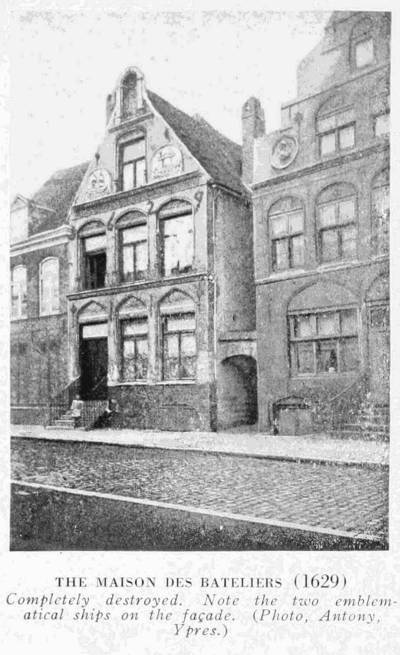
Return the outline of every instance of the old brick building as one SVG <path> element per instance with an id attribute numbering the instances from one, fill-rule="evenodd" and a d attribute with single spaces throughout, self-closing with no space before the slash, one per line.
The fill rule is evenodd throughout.
<path id="1" fill-rule="evenodd" d="M 364 421 L 364 427 L 375 425 L 375 432 L 384 432 L 388 409 L 389 369 L 389 67 L 390 19 L 386 13 L 334 12 L 326 26 L 323 39 L 299 65 L 297 77 L 297 99 L 282 106 L 281 129 L 265 135 L 263 110 L 258 100 L 252 97 L 243 108 L 245 139 L 243 144 L 245 181 L 250 184 L 253 191 L 257 328 L 259 429 L 266 430 L 274 423 L 281 433 L 298 433 L 334 426 L 350 430 Z"/>
<path id="2" fill-rule="evenodd" d="M 106 103 L 106 129 L 104 138 L 86 172 L 71 209 L 69 221 L 74 235 L 70 245 L 72 284 L 68 297 L 69 343 L 69 386 L 79 391 L 87 406 L 99 407 L 106 398 L 112 399 L 117 410 L 113 425 L 124 427 L 171 429 L 211 429 L 257 421 L 255 345 L 255 315 L 252 220 L 249 196 L 241 180 L 241 147 L 220 134 L 199 116 L 190 117 L 147 89 L 142 72 L 130 67 L 122 75 Z"/>
<path id="3" fill-rule="evenodd" d="M 47 405 L 55 392 L 67 384 L 67 295 L 69 284 L 68 247 L 71 231 L 67 219 L 69 209 L 87 166 L 83 165 L 56 172 L 30 200 L 19 195 L 13 200 L 11 211 L 11 262 L 11 418 L 12 422 L 43 423 L 46 418 Z"/>

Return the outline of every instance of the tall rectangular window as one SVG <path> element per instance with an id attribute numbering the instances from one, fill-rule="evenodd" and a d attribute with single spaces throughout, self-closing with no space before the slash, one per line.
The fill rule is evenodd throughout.
<path id="1" fill-rule="evenodd" d="M 21 265 L 13 268 L 11 276 L 11 317 L 15 319 L 27 318 L 27 274 L 26 267 Z"/>
<path id="2" fill-rule="evenodd" d="M 120 146 L 120 164 L 121 186 L 121 190 L 128 190 L 143 186 L 146 182 L 145 138 L 140 138 Z"/>
<path id="3" fill-rule="evenodd" d="M 374 58 L 374 44 L 372 38 L 362 40 L 355 45 L 355 57 L 356 67 L 360 68 L 369 64 L 373 62 Z"/>
<path id="4" fill-rule="evenodd" d="M 270 215 L 270 224 L 272 251 L 272 267 L 274 271 L 285 270 L 302 266 L 304 262 L 304 239 L 303 235 L 304 223 L 303 209 L 284 213 Z"/>
<path id="5" fill-rule="evenodd" d="M 50 258 L 41 263 L 40 270 L 40 311 L 41 315 L 47 315 L 57 313 L 59 310 L 59 260 L 56 258 Z"/>
<path id="6" fill-rule="evenodd" d="M 194 379 L 196 374 L 196 349 L 195 326 L 195 317 L 194 313 L 163 315 L 162 322 L 162 334 L 163 380 L 175 380 Z"/>
<path id="7" fill-rule="evenodd" d="M 138 381 L 147 379 L 148 367 L 148 325 L 147 318 L 143 317 L 140 318 L 121 320 L 121 373 L 123 381 Z"/>
<path id="8" fill-rule="evenodd" d="M 291 368 L 292 374 L 297 375 L 346 372 L 357 370 L 359 366 L 359 356 L 357 314 L 357 309 L 335 310 L 294 315 L 289 316 L 290 330 L 290 342 Z"/>
<path id="9" fill-rule="evenodd" d="M 122 258 L 121 265 L 121 273 L 122 281 L 126 282 L 143 279 L 145 277 L 148 267 L 147 224 L 141 224 L 125 228 L 121 230 L 121 254 Z"/>
<path id="10" fill-rule="evenodd" d="M 193 216 L 189 205 L 189 210 L 185 209 L 183 215 L 163 217 L 160 223 L 161 251 L 161 266 L 163 275 L 169 275 L 185 273 L 191 271 L 193 267 L 194 249 Z"/>
<path id="11" fill-rule="evenodd" d="M 102 288 L 105 286 L 106 274 L 106 235 L 104 234 L 87 237 L 83 239 L 84 271 L 84 275 L 85 289 L 93 289 Z"/>
<path id="12" fill-rule="evenodd" d="M 357 234 L 355 222 L 356 218 L 355 216 L 356 208 L 355 198 L 349 198 L 340 200 L 329 202 L 320 205 L 318 209 L 319 237 L 320 254 L 322 262 L 328 262 L 346 259 L 352 259 L 356 257 L 357 251 Z"/>

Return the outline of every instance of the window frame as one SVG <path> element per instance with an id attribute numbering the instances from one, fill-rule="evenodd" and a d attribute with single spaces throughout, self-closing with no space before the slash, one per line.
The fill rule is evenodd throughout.
<path id="1" fill-rule="evenodd" d="M 135 384 L 146 384 L 149 378 L 149 319 L 147 314 L 131 316 L 130 318 L 126 316 L 119 318 L 119 378 L 121 382 Z M 139 355 L 137 348 L 137 341 L 146 342 L 147 346 L 147 364 L 146 377 L 141 378 L 136 377 L 137 360 Z M 124 345 L 126 341 L 134 342 L 134 353 L 135 378 L 128 378 L 125 373 L 125 368 Z M 128 335 L 127 337 L 124 333 L 124 325 L 130 323 L 135 323 L 144 322 L 146 323 L 146 334 Z"/>
<path id="2" fill-rule="evenodd" d="M 118 175 L 120 192 L 131 191 L 135 189 L 141 188 L 147 184 L 147 169 L 146 146 L 146 138 L 144 134 L 138 134 L 129 139 L 123 139 L 118 144 Z M 124 150 L 128 147 L 143 140 L 144 150 L 144 156 L 125 161 L 124 160 Z M 127 166 L 133 164 L 133 186 L 125 189 L 124 186 L 124 170 Z M 144 162 L 144 181 L 142 185 L 138 186 L 137 183 L 137 162 Z"/>
<path id="3" fill-rule="evenodd" d="M 274 206 L 286 199 L 282 199 L 274 202 L 268 213 L 268 223 L 270 244 L 271 266 L 272 273 L 279 273 L 284 271 L 300 269 L 304 266 L 305 248 L 305 215 L 303 203 L 299 201 L 298 207 L 293 208 L 288 210 L 274 211 Z M 288 266 L 285 268 L 277 268 L 277 257 L 276 246 L 278 242 L 285 242 L 287 245 L 287 254 Z M 272 225 L 277 218 L 287 216 L 288 227 L 285 235 L 273 237 L 273 230 Z M 293 263 L 293 239 L 301 236 L 303 240 L 302 249 L 302 263 L 295 265 Z M 298 214 L 301 212 L 302 216 L 302 229 L 291 233 L 289 225 L 290 219 L 290 215 Z M 295 197 L 293 200 L 297 200 Z"/>
<path id="4" fill-rule="evenodd" d="M 107 284 L 107 262 L 108 258 L 107 247 L 107 232 L 105 228 L 100 228 L 102 229 L 93 230 L 93 232 L 83 232 L 80 236 L 81 270 L 81 278 L 83 282 L 83 290 L 93 290 L 106 288 Z M 90 277 L 88 269 L 89 265 L 89 258 L 91 258 L 104 252 L 105 258 L 104 281 L 104 286 L 92 286 L 89 282 Z M 85 241 L 88 239 L 99 236 L 104 236 L 105 242 L 104 248 L 100 248 L 86 253 L 85 246 Z"/>
<path id="5" fill-rule="evenodd" d="M 60 313 L 60 263 L 58 257 L 48 257 L 40 262 L 39 269 L 39 312 L 40 316 L 48 316 L 58 314 Z M 43 268 L 50 262 L 56 262 L 57 264 L 57 308 L 47 311 L 43 304 L 43 287 L 44 283 Z"/>
<path id="6" fill-rule="evenodd" d="M 360 314 L 357 305 L 340 307 L 332 307 L 321 309 L 299 310 L 288 313 L 288 334 L 289 342 L 288 347 L 290 376 L 296 378 L 341 375 L 353 374 L 360 370 L 361 366 Z M 332 371 L 324 371 L 319 369 L 321 360 L 319 352 L 322 343 L 334 342 L 336 363 L 336 369 Z M 313 371 L 299 372 L 298 361 L 298 351 L 297 344 L 312 344 Z M 356 340 L 356 352 L 358 364 L 355 368 L 342 368 L 342 360 L 343 344 Z M 330 314 L 336 316 L 339 327 L 337 332 L 333 334 L 327 334 L 319 333 L 319 317 Z M 314 325 L 314 332 L 308 336 L 296 336 L 295 323 L 299 317 L 312 317 Z M 346 332 L 343 327 L 343 320 L 342 315 L 346 312 L 353 312 L 355 321 L 355 329 L 351 332 Z"/>
<path id="7" fill-rule="evenodd" d="M 355 70 L 360 70 L 364 69 L 368 66 L 370 66 L 374 64 L 376 60 L 376 50 L 375 41 L 371 33 L 366 33 L 363 35 L 361 35 L 353 41 L 353 61 Z M 363 43 L 370 42 L 368 41 L 372 42 L 372 56 L 370 60 L 363 64 L 359 65 L 357 63 L 357 47 Z"/>
<path id="8" fill-rule="evenodd" d="M 143 280 L 147 278 L 149 271 L 149 243 L 148 224 L 145 218 L 140 218 L 132 219 L 132 222 L 122 223 L 119 227 L 117 223 L 118 238 L 117 236 L 118 246 L 118 271 L 119 281 L 121 284 Z M 142 227 L 146 226 L 146 239 L 143 239 L 124 244 L 123 239 L 123 231 L 138 227 Z M 146 244 L 146 267 L 143 271 L 139 271 L 143 275 L 137 275 L 138 271 L 136 269 L 136 246 L 144 243 Z M 133 249 L 133 262 L 134 264 L 131 278 L 125 276 L 124 271 L 124 259 L 125 253 L 129 248 Z"/>
<path id="9" fill-rule="evenodd" d="M 318 260 L 320 265 L 328 265 L 330 264 L 357 260 L 358 254 L 358 208 L 357 195 L 355 190 L 350 194 L 346 194 L 330 200 L 324 201 L 317 199 L 316 208 L 317 239 L 318 249 Z M 322 234 L 328 232 L 335 232 L 337 235 L 339 256 L 333 259 L 324 259 L 323 254 Z M 352 225 L 355 231 L 355 253 L 353 257 L 347 257 L 343 256 L 343 240 L 342 231 Z M 339 203 L 351 199 L 354 201 L 354 219 L 343 223 L 339 222 Z M 321 227 L 321 221 L 320 216 L 321 208 L 325 207 L 333 204 L 335 208 L 335 223 L 326 227 Z"/>
<path id="10" fill-rule="evenodd" d="M 27 300 L 28 294 L 28 289 L 27 266 L 23 264 L 18 264 L 12 268 L 11 273 L 11 313 L 11 320 L 20 320 L 27 319 L 28 315 L 28 304 Z M 24 288 L 21 295 L 21 285 L 19 281 L 18 285 L 18 295 L 14 296 L 14 283 L 15 285 L 14 277 L 16 270 L 24 271 Z M 17 297 L 18 301 L 17 305 L 18 309 L 17 313 L 14 313 L 13 308 L 13 298 Z M 25 299 L 22 297 L 25 296 Z"/>
<path id="11" fill-rule="evenodd" d="M 318 122 L 322 119 L 330 117 L 342 113 L 342 109 L 322 116 L 318 116 L 317 121 L 318 147 L 320 157 L 323 158 L 339 154 L 356 148 L 356 120 L 349 121 L 342 124 L 338 125 L 331 129 L 319 131 L 318 126 Z M 353 144 L 349 146 L 343 147 L 340 146 L 340 135 L 344 130 L 350 127 L 353 127 Z M 322 151 L 322 138 L 334 134 L 335 144 L 335 148 L 331 151 L 324 153 Z"/>
<path id="12" fill-rule="evenodd" d="M 380 139 L 386 139 L 390 137 L 390 110 L 389 108 L 381 112 L 380 110 L 380 112 L 373 115 L 373 134 L 375 138 Z M 389 127 L 388 131 L 377 135 L 376 131 L 377 119 L 378 119 L 383 116 L 387 116 L 389 121 Z"/>
<path id="13" fill-rule="evenodd" d="M 172 383 L 189 382 L 194 382 L 197 378 L 197 361 L 198 353 L 196 310 L 185 309 L 178 311 L 163 312 L 160 318 L 161 323 L 160 327 L 161 341 L 161 378 L 162 382 Z M 178 368 L 179 374 L 177 378 L 166 377 L 166 363 L 165 350 L 166 336 L 178 336 Z M 187 335 L 193 336 L 195 343 L 195 354 L 194 375 L 190 377 L 182 375 L 182 337 Z M 170 330 L 166 329 L 168 319 L 174 318 L 179 319 L 184 317 L 192 317 L 194 322 L 194 328 L 190 330 Z"/>
<path id="14" fill-rule="evenodd" d="M 191 203 L 185 200 L 172 200 L 166 205 L 161 207 L 158 213 L 158 265 L 159 275 L 164 278 L 179 276 L 187 274 L 193 274 L 195 271 L 195 231 L 194 212 Z M 190 229 L 192 236 L 192 256 L 191 263 L 182 269 L 176 270 L 172 269 L 167 274 L 165 267 L 165 226 L 167 222 L 176 219 L 182 218 L 187 216 L 191 222 Z M 175 209 L 168 210 L 168 205 L 175 202 L 182 203 L 182 206 Z"/>

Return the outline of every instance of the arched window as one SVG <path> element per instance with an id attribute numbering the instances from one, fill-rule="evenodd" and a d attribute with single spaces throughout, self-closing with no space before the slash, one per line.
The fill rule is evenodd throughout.
<path id="1" fill-rule="evenodd" d="M 357 231 L 356 198 L 355 189 L 349 184 L 334 184 L 323 191 L 319 196 L 317 202 L 317 217 L 319 252 L 320 262 L 327 262 L 354 259 L 357 255 Z"/>
<path id="2" fill-rule="evenodd" d="M 321 156 L 330 155 L 354 147 L 355 143 L 355 119 L 353 107 L 345 106 L 342 96 L 334 96 L 325 102 L 320 108 L 317 114 L 316 128 L 319 140 L 319 150 Z"/>
<path id="3" fill-rule="evenodd" d="M 160 305 L 161 332 L 162 344 L 162 379 L 166 381 L 173 380 L 190 380 L 196 378 L 196 332 L 195 309 L 193 301 L 187 296 L 180 292 L 172 292 Z"/>
<path id="4" fill-rule="evenodd" d="M 374 178 L 372 192 L 372 230 L 374 250 L 376 254 L 385 254 L 389 252 L 390 210 L 389 183 L 389 170 L 387 169 Z"/>
<path id="5" fill-rule="evenodd" d="M 26 267 L 22 265 L 13 268 L 11 278 L 11 315 L 13 319 L 27 318 L 27 274 Z"/>
<path id="6" fill-rule="evenodd" d="M 304 262 L 304 238 L 303 234 L 304 226 L 304 211 L 301 201 L 295 198 L 285 198 L 273 204 L 269 212 L 269 225 L 271 244 L 272 270 L 279 271 L 302 266 Z"/>
<path id="7" fill-rule="evenodd" d="M 119 273 L 121 282 L 126 282 L 139 280 L 145 278 L 148 270 L 148 228 L 146 220 L 144 216 L 138 212 L 130 212 L 118 220 L 116 226 L 118 231 L 119 247 Z"/>
<path id="8" fill-rule="evenodd" d="M 290 347 L 290 363 L 292 375 L 313 375 L 351 372 L 359 368 L 360 360 L 358 337 L 358 312 L 354 296 L 347 289 L 335 285 L 317 284 L 303 290 L 293 298 L 288 309 Z"/>
<path id="9" fill-rule="evenodd" d="M 120 329 L 120 376 L 122 381 L 129 382 L 146 381 L 148 373 L 148 319 L 146 309 L 142 303 L 134 298 L 131 298 L 119 308 L 118 314 Z"/>
<path id="10" fill-rule="evenodd" d="M 160 262 L 161 274 L 165 276 L 174 275 L 190 272 L 193 268 L 194 250 L 193 214 L 191 205 L 187 202 L 175 200 L 164 205 L 158 214 L 160 235 Z"/>
<path id="11" fill-rule="evenodd" d="M 59 310 L 59 262 L 58 258 L 49 258 L 40 263 L 40 314 L 45 315 L 57 313 Z"/>
<path id="12" fill-rule="evenodd" d="M 351 62 L 353 67 L 359 69 L 374 62 L 375 57 L 374 48 L 374 42 L 372 32 L 372 22 L 367 16 L 358 21 L 354 27 L 351 34 L 350 53 Z"/>

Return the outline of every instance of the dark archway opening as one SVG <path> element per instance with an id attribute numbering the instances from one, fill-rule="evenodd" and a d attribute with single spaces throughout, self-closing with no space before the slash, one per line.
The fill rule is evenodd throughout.
<path id="1" fill-rule="evenodd" d="M 256 362 L 253 357 L 244 355 L 234 355 L 223 360 L 219 366 L 218 385 L 218 429 L 225 429 L 237 426 L 253 425 L 257 423 L 258 418 L 257 407 L 257 369 Z"/>

